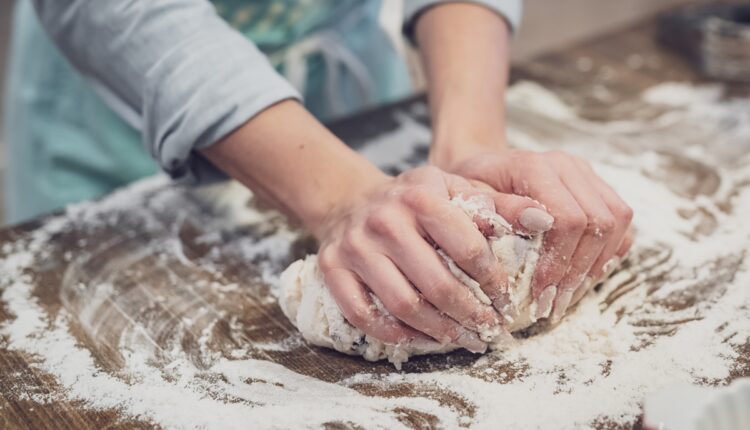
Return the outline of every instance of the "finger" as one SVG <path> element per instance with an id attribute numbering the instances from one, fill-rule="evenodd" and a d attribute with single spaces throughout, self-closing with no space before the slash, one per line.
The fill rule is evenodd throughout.
<path id="1" fill-rule="evenodd" d="M 576 291 L 571 302 L 573 304 L 577 303 L 600 282 L 609 274 L 604 273 L 598 277 L 592 277 L 590 274 L 586 276 L 582 287 Z M 621 242 L 617 252 L 615 254 L 615 259 L 611 265 L 613 269 L 624 259 L 632 244 L 634 233 L 632 226 L 630 226 Z M 604 267 L 606 268 L 607 264 L 605 263 Z"/>
<path id="2" fill-rule="evenodd" d="M 533 280 L 533 294 L 538 302 L 536 318 L 548 317 L 560 282 L 569 268 L 572 257 L 583 234 L 587 224 L 587 219 L 585 214 L 574 197 L 560 179 L 546 168 L 538 168 L 530 172 L 527 186 L 531 196 L 540 201 L 544 202 L 548 211 L 555 219 L 553 226 L 545 235 L 540 257 Z"/>
<path id="3" fill-rule="evenodd" d="M 627 230 L 618 249 L 615 254 L 617 256 L 622 259 L 625 259 L 632 246 L 634 240 L 635 230 L 631 224 Z"/>
<path id="4" fill-rule="evenodd" d="M 492 193 L 495 211 L 511 224 L 515 230 L 525 234 L 536 234 L 546 232 L 552 228 L 554 221 L 554 217 L 547 212 L 543 205 L 528 197 L 513 194 L 499 193 Z"/>
<path id="5" fill-rule="evenodd" d="M 480 294 L 474 295 L 461 281 L 468 284 L 477 283 L 457 267 L 460 273 L 452 274 L 446 266 L 446 261 L 437 255 L 435 250 L 420 234 L 418 227 L 404 221 L 405 215 L 397 209 L 382 207 L 368 217 L 367 228 L 377 240 L 379 252 L 398 262 L 397 266 L 406 276 L 427 298 L 442 311 L 471 328 L 493 322 L 494 312 L 479 306 L 480 302 L 476 299 Z M 502 282 L 488 282 L 483 285 L 479 284 L 480 292 L 484 294 L 492 301 L 500 295 L 503 287 Z M 498 265 L 502 279 L 507 279 L 502 270 L 502 266 Z M 461 222 L 467 222 L 468 216 L 462 215 Z M 462 273 L 467 279 L 456 279 Z M 476 227 L 472 227 L 471 233 L 477 234 Z M 485 245 L 487 241 L 480 234 L 481 240 Z M 444 301 L 446 305 L 438 305 Z"/>
<path id="6" fill-rule="evenodd" d="M 438 245 L 462 270 L 479 283 L 483 291 L 491 293 L 499 288 L 505 288 L 507 284 L 507 278 L 501 265 L 492 251 L 486 239 L 469 217 L 463 210 L 447 201 L 428 193 L 419 192 L 419 189 L 414 189 L 406 196 L 406 202 L 414 212 L 422 232 Z"/>
<path id="7" fill-rule="evenodd" d="M 468 189 L 451 190 L 451 204 L 459 208 L 464 214 L 470 218 L 474 225 L 485 238 L 492 236 L 503 234 L 510 231 L 512 227 L 508 222 L 496 213 L 494 201 L 489 192 L 473 188 Z"/>
<path id="8" fill-rule="evenodd" d="M 474 203 L 478 203 L 482 210 L 487 210 L 501 215 L 512 227 L 516 231 L 526 234 L 542 233 L 549 230 L 552 226 L 554 219 L 545 209 L 542 204 L 526 196 L 496 192 L 489 185 L 476 181 L 472 182 L 460 177 L 447 180 L 450 196 L 459 196 Z M 473 218 L 474 222 L 479 226 L 481 231 L 485 232 L 480 223 L 485 220 Z"/>
<path id="9" fill-rule="evenodd" d="M 482 291 L 480 285 L 454 265 L 454 271 L 450 270 L 450 266 L 446 267 L 447 262 L 421 237 L 415 231 L 405 231 L 400 234 L 382 237 L 386 255 L 393 261 L 398 262 L 397 267 L 424 297 L 436 308 L 464 326 L 476 331 L 499 325 L 496 313 L 491 306 L 492 302 L 498 298 L 501 293 L 500 289 L 486 292 Z"/>
<path id="10" fill-rule="evenodd" d="M 443 344 L 450 343 L 455 343 L 473 352 L 483 352 L 486 348 L 486 344 L 480 341 L 477 334 L 464 328 L 444 314 L 440 312 L 423 298 L 406 279 L 389 258 L 383 255 L 375 254 L 368 256 L 367 266 L 358 269 L 358 274 L 363 281 L 375 294 L 390 313 L 404 323 L 420 332 L 424 333 Z"/>
<path id="11" fill-rule="evenodd" d="M 586 276 L 581 286 L 575 292 L 571 301 L 571 306 L 576 304 L 597 285 L 596 279 Z"/>
<path id="12" fill-rule="evenodd" d="M 632 220 L 633 214 L 632 210 L 607 183 L 597 176 L 591 167 L 588 163 L 583 163 L 582 168 L 590 172 L 594 177 L 592 181 L 597 191 L 608 207 L 614 217 L 615 225 L 610 239 L 602 251 L 598 259 L 594 263 L 589 274 L 592 278 L 597 279 L 603 276 L 606 263 L 612 259 L 617 253 L 630 226 Z M 627 244 L 626 251 L 632 241 L 632 234 L 631 239 Z"/>
<path id="13" fill-rule="evenodd" d="M 597 191 L 591 184 L 592 178 L 586 177 L 575 163 L 571 162 L 561 170 L 561 178 L 582 209 L 587 219 L 586 227 L 570 262 L 570 267 L 565 277 L 561 280 L 551 319 L 554 324 L 561 319 L 571 302 L 576 289 L 582 286 L 585 277 L 603 251 L 612 241 L 612 235 L 616 227 L 616 220 L 606 204 L 602 199 Z"/>
<path id="14" fill-rule="evenodd" d="M 385 315 L 375 306 L 367 289 L 356 277 L 352 272 L 344 269 L 331 269 L 324 273 L 325 283 L 347 321 L 370 336 L 389 344 L 397 344 L 424 337 L 421 333 L 401 323 L 395 318 Z"/>

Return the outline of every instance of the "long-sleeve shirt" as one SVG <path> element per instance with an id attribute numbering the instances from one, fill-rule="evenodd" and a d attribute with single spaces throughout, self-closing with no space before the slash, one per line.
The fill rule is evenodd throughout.
<path id="1" fill-rule="evenodd" d="M 108 104 L 129 123 L 141 131 L 145 146 L 164 171 L 173 177 L 188 182 L 201 182 L 212 179 L 218 172 L 194 152 L 216 142 L 271 105 L 286 99 L 300 99 L 298 92 L 273 68 L 264 55 L 252 42 L 228 25 L 218 14 L 209 0 L 32 0 L 43 26 L 66 57 L 97 89 Z M 513 29 L 519 23 L 522 0 L 474 0 L 503 15 Z M 409 32 L 421 12 L 445 0 L 405 0 L 404 30 Z"/>

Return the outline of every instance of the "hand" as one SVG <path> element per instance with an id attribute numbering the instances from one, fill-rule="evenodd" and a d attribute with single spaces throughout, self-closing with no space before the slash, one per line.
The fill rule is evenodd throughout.
<path id="1" fill-rule="evenodd" d="M 539 304 L 537 318 L 551 316 L 554 322 L 559 320 L 570 305 L 578 301 L 605 273 L 607 263 L 614 257 L 623 257 L 632 243 L 632 233 L 629 229 L 633 214 L 631 208 L 593 170 L 587 161 L 560 151 L 541 153 L 517 150 L 498 150 L 469 158 L 455 165 L 451 171 L 464 177 L 481 181 L 488 184 L 501 193 L 510 193 L 530 197 L 543 204 L 554 218 L 553 228 L 546 233 L 542 253 L 533 281 L 533 293 Z"/>
<path id="2" fill-rule="evenodd" d="M 481 195 L 491 203 L 494 196 L 474 188 L 463 178 L 445 173 L 434 167 L 423 167 L 409 171 L 395 178 L 385 177 L 377 184 L 354 195 L 331 214 L 315 233 L 321 240 L 319 263 L 326 283 L 348 321 L 373 337 L 394 344 L 426 335 L 442 343 L 453 342 L 473 351 L 484 351 L 485 345 L 476 333 L 500 325 L 500 317 L 492 307 L 481 303 L 448 269 L 434 247 L 439 247 L 456 262 L 458 266 L 479 283 L 489 298 L 498 298 L 506 286 L 507 278 L 483 235 L 468 216 L 459 208 L 449 202 L 456 195 Z M 538 204 L 516 196 L 514 211 L 523 212 L 523 208 L 533 207 L 539 212 Z M 392 316 L 385 316 L 372 301 L 371 290 Z"/>

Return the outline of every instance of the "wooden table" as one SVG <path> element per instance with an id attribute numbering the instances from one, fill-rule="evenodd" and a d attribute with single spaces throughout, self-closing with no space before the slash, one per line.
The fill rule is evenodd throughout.
<path id="1" fill-rule="evenodd" d="M 248 264 L 245 237 L 268 234 L 257 228 L 222 233 L 221 239 L 211 238 L 215 215 L 207 212 L 203 202 L 184 190 L 175 190 L 165 185 L 143 191 L 141 201 L 97 212 L 98 224 L 56 232 L 49 248 L 36 257 L 36 263 L 27 274 L 32 278 L 40 305 L 53 317 L 63 310 L 79 319 L 71 328 L 79 343 L 91 352 L 99 368 L 116 372 L 124 361 L 118 346 L 128 336 L 142 335 L 150 340 L 154 358 L 177 341 L 199 368 L 209 366 L 200 348 L 208 348 L 212 354 L 229 356 L 240 347 L 247 356 L 273 361 L 301 374 L 333 383 L 363 371 L 389 373 L 393 368 L 385 362 L 374 364 L 328 351 L 300 345 L 284 353 L 253 346 L 288 336 L 294 329 L 271 300 L 256 263 Z M 700 80 L 683 61 L 655 44 L 653 23 L 647 23 L 541 58 L 513 70 L 513 79 L 535 80 L 552 89 L 589 119 L 637 118 L 655 113 L 644 109 L 637 96 L 641 90 L 667 80 Z M 116 410 L 91 410 L 78 402 L 61 400 L 40 404 L 33 397 L 56 393 L 61 389 L 54 377 L 35 366 L 34 356 L 5 348 L 0 341 L 0 428 L 153 428 L 153 423 L 123 416 Z M 331 126 L 335 133 L 356 148 L 396 128 L 404 114 L 415 121 L 427 121 L 423 99 L 419 97 L 339 121 Z M 404 365 L 407 372 L 419 372 L 472 363 L 476 357 L 460 352 L 448 356 L 419 358 Z M 0 231 L 0 249 L 8 253 L 2 244 L 16 242 L 48 224 L 48 217 Z M 362 393 L 385 397 L 413 392 L 416 388 L 398 384 L 387 388 L 364 384 L 355 388 Z M 402 421 L 416 428 L 437 426 L 436 418 L 405 408 Z M 472 415 L 471 407 L 447 392 L 414 392 L 414 394 L 450 403 Z M 746 345 L 732 376 L 750 376 L 750 345 Z M 304 238 L 296 241 L 287 261 L 315 250 L 313 241 Z M 103 282 L 110 288 L 93 310 L 89 301 Z M 416 146 L 412 158 L 417 161 L 426 155 L 427 140 Z M 0 323 L 15 318 L 0 301 Z M 214 283 L 243 285 L 242 289 L 217 290 Z M 523 114 L 510 109 L 510 121 L 529 121 Z M 144 296 L 160 297 L 144 309 Z M 209 329 L 208 345 L 199 345 L 199 339 Z M 136 212 L 126 206 L 141 205 L 149 210 Z M 505 376 L 512 379 L 515 369 L 508 365 Z M 333 422 L 330 428 L 344 428 L 346 424 Z M 399 165 L 383 167 L 395 172 Z M 605 420 L 599 426 L 609 428 Z"/>

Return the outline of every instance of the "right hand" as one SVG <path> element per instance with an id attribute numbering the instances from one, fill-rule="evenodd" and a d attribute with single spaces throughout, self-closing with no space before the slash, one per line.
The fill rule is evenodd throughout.
<path id="1" fill-rule="evenodd" d="M 428 336 L 443 344 L 454 343 L 476 352 L 485 351 L 485 343 L 481 342 L 477 334 L 482 328 L 497 327 L 501 320 L 493 307 L 483 304 L 450 272 L 434 248 L 439 247 L 448 255 L 472 278 L 476 280 L 491 299 L 497 298 L 506 286 L 507 277 L 482 234 L 467 215 L 449 202 L 452 197 L 459 195 L 488 193 L 472 186 L 467 180 L 434 167 L 422 167 L 404 173 L 395 178 L 385 176 L 336 207 L 319 226 L 311 226 L 320 241 L 319 264 L 327 286 L 348 321 L 369 335 L 390 344 L 396 344 Z M 378 298 L 390 315 L 383 313 L 373 301 L 370 291 Z M 537 205 L 533 201 L 519 197 L 517 203 L 527 207 Z"/>

